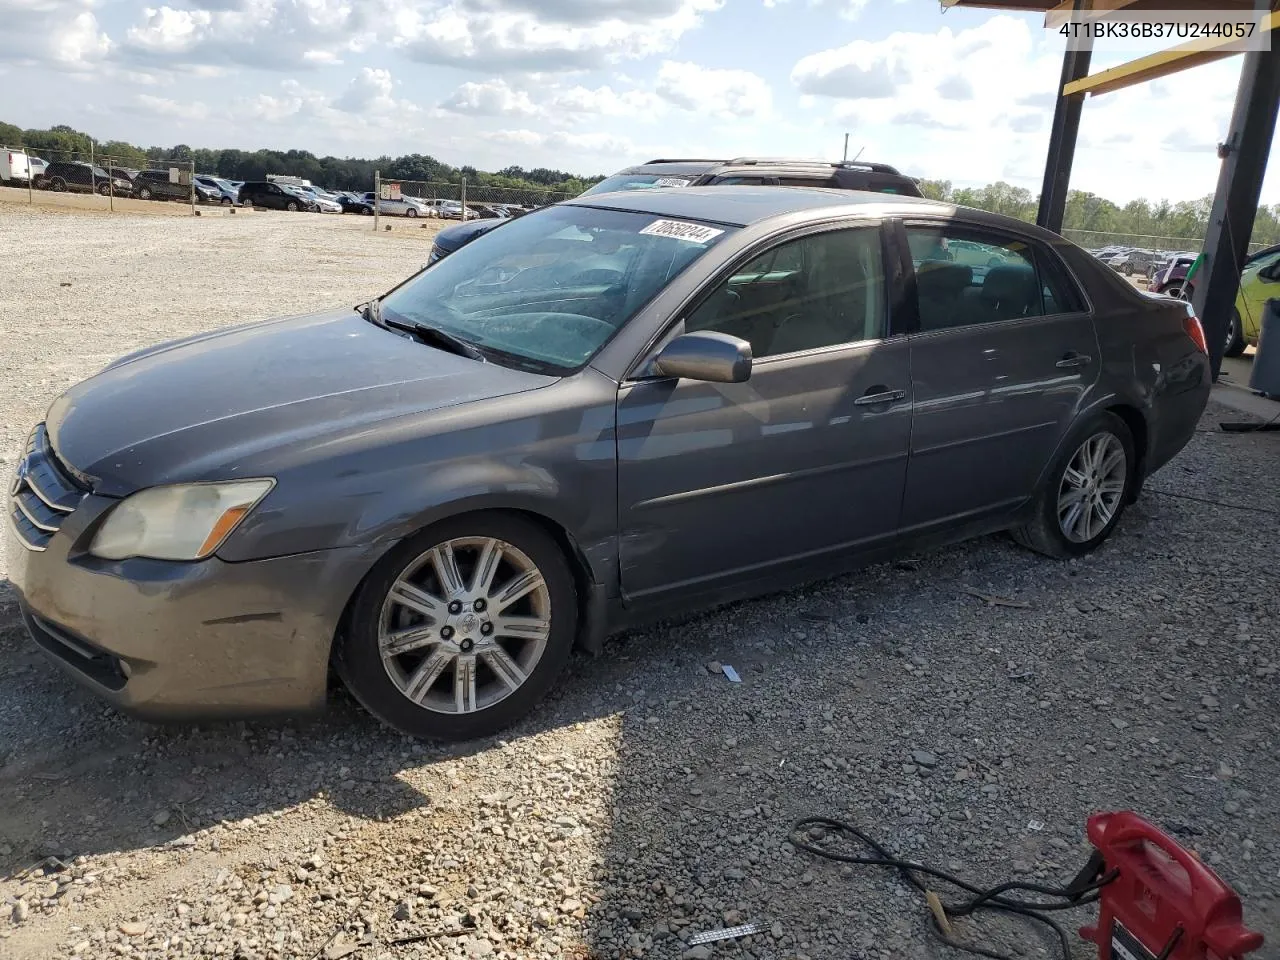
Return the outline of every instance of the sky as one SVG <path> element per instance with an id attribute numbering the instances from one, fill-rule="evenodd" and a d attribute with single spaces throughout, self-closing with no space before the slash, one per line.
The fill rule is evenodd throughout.
<path id="1" fill-rule="evenodd" d="M 0 119 L 26 127 L 67 123 L 98 137 L 149 145 L 289 149 L 356 157 L 424 153 L 448 163 L 495 171 L 512 164 L 602 175 L 654 157 L 800 156 L 839 159 L 849 132 L 850 155 L 893 164 L 906 173 L 971 186 L 1002 180 L 1039 192 L 1064 42 L 1038 15 L 941 8 L 937 0 L 0 0 Z M 1225 136 L 1242 58 L 1232 57 L 1135 88 L 1087 99 L 1071 186 L 1123 203 L 1136 198 L 1186 200 L 1212 193 L 1218 172 L 1215 144 Z M 1142 50 L 1098 48 L 1094 70 L 1130 59 Z M 1264 184 L 1263 202 L 1280 203 L 1280 174 Z"/>

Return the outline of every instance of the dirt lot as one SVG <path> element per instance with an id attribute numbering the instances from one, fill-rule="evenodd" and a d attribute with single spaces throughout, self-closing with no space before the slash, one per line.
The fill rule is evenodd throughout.
<path id="1" fill-rule="evenodd" d="M 887 873 L 814 861 L 784 843 L 790 821 L 814 813 L 854 820 L 898 852 L 987 883 L 1013 877 L 1066 882 L 1084 861 L 1083 819 L 1096 809 L 1135 808 L 1167 825 L 1245 894 L 1246 919 L 1280 944 L 1280 603 L 1273 570 L 1280 531 L 1280 436 L 1221 433 L 1217 421 L 1239 417 L 1212 407 L 1191 447 L 1160 475 L 1106 548 L 1082 562 L 1053 564 L 996 537 L 611 641 L 603 658 L 576 657 L 558 693 L 506 739 L 441 750 L 386 732 L 337 692 L 325 717 L 295 724 L 157 728 L 120 717 L 74 686 L 25 641 L 7 586 L 0 597 L 0 957 L 547 957 L 923 958 L 955 956 L 931 941 L 921 903 Z M 17 254 L 0 272 L 0 458 L 8 475 L 25 434 L 60 390 L 135 346 L 248 319 L 360 301 L 424 262 L 430 228 L 374 235 L 365 220 L 285 214 L 219 218 L 110 218 L 0 206 L 0 234 Z M 986 919 L 961 931 L 1021 957 L 1054 956 L 1052 940 Z M 712 948 L 688 945 L 691 933 L 739 922 L 760 922 L 762 933 Z M 718 665 L 733 664 L 743 681 L 731 684 Z"/>

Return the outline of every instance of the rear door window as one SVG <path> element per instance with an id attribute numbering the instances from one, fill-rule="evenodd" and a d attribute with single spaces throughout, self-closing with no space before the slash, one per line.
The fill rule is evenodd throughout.
<path id="1" fill-rule="evenodd" d="M 921 332 L 1072 312 L 1082 310 L 1082 300 L 1073 285 L 1052 262 L 1047 252 L 1037 245 L 1015 236 L 963 226 L 917 226 L 905 228 L 914 268 Z"/>

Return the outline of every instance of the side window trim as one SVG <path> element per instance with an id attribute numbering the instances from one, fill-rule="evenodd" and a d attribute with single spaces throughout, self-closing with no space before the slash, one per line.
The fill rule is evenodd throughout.
<path id="1" fill-rule="evenodd" d="M 818 234 L 845 229 L 877 230 L 880 236 L 882 280 L 885 287 L 880 337 L 752 359 L 753 366 L 817 351 L 877 343 L 894 336 L 889 308 L 894 296 L 890 283 L 895 278 L 888 269 L 890 253 L 886 238 L 886 228 L 890 222 L 889 218 L 856 218 L 805 225 L 764 239 L 739 253 L 673 311 L 671 319 L 637 356 L 622 379 L 622 384 L 654 379 L 655 375 L 648 372 L 654 358 L 668 342 L 683 333 L 686 318 L 723 284 L 744 266 L 760 256 L 784 244 Z"/>

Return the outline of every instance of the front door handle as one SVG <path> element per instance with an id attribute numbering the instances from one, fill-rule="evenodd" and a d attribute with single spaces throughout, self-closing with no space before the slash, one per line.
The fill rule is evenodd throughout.
<path id="1" fill-rule="evenodd" d="M 1057 362 L 1055 366 L 1062 369 L 1067 369 L 1086 366 L 1091 362 L 1091 357 L 1087 355 L 1072 352 L 1067 354 L 1064 358 Z"/>
<path id="2" fill-rule="evenodd" d="M 906 395 L 904 390 L 892 390 L 878 385 L 873 387 L 866 393 L 854 401 L 855 405 L 878 405 L 904 399 Z"/>

